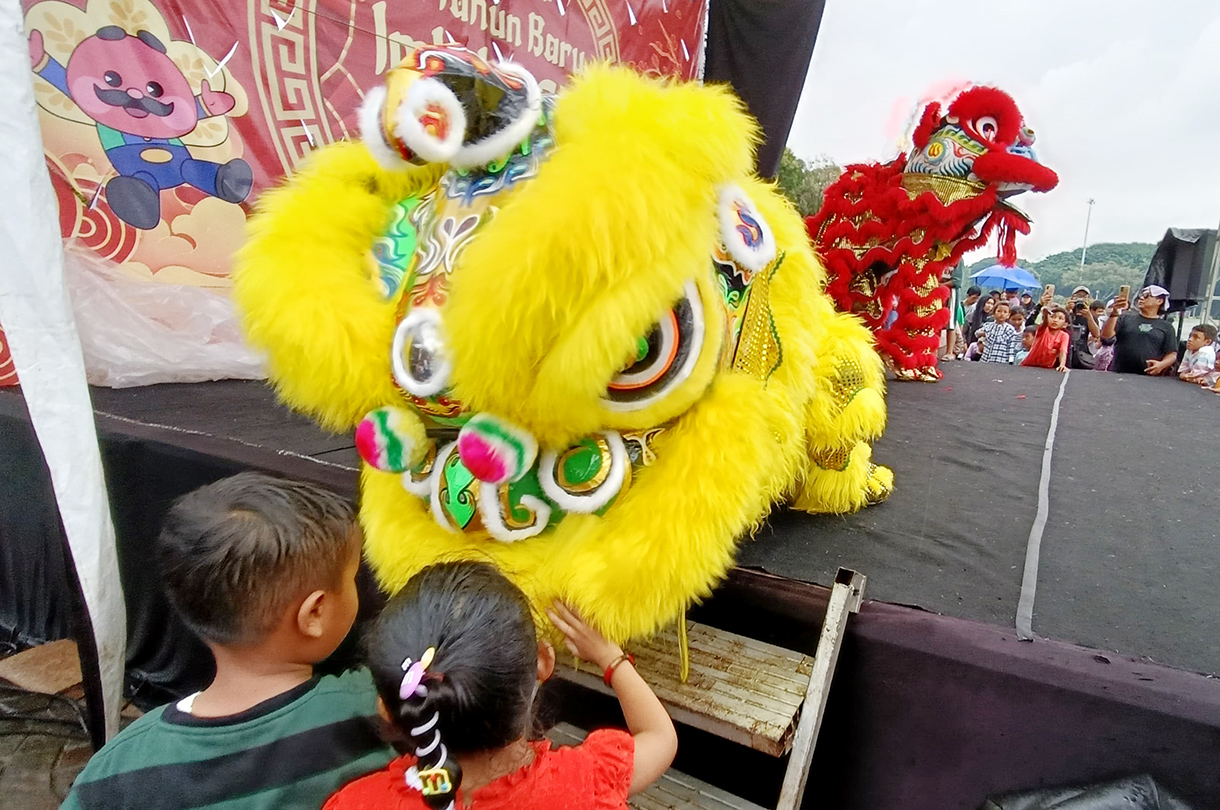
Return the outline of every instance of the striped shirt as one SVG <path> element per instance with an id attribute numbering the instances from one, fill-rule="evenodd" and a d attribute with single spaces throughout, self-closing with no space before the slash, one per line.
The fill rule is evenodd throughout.
<path id="1" fill-rule="evenodd" d="M 160 707 L 134 722 L 100 750 L 80 774 L 60 810 L 136 810 L 177 810 L 189 808 L 260 810 L 264 808 L 297 808 L 315 810 L 334 792 L 352 779 L 384 767 L 396 754 L 379 736 L 375 707 L 376 693 L 369 673 L 365 670 L 318 678 L 234 716 L 218 718 L 197 718 L 173 706 Z"/>

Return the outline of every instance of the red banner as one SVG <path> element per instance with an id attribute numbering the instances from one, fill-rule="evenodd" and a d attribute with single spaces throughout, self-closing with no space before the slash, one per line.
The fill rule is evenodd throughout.
<path id="1" fill-rule="evenodd" d="M 512 59 L 532 71 L 546 90 L 553 90 L 582 65 L 599 60 L 623 62 L 649 74 L 695 77 L 702 51 L 707 0 L 182 0 L 23 0 L 47 159 L 58 196 L 62 234 L 121 264 L 132 276 L 219 287 L 227 286 L 232 254 L 241 243 L 252 200 L 318 146 L 356 135 L 355 112 L 365 92 L 416 43 L 460 43 L 492 59 Z"/>

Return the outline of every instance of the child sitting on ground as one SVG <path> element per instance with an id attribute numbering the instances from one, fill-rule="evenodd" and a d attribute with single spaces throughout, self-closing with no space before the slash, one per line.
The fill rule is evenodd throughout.
<path id="1" fill-rule="evenodd" d="M 1190 383 L 1206 386 L 1215 386 L 1219 377 L 1215 369 L 1217 359 L 1214 344 L 1217 334 L 1217 328 L 1211 324 L 1201 324 L 1192 328 L 1186 345 L 1187 349 L 1179 366 L 1179 379 Z"/>
<path id="2" fill-rule="evenodd" d="M 1022 348 L 1016 353 L 1016 363 L 1022 363 L 1029 353 L 1035 343 L 1037 328 L 1033 326 L 1028 326 L 1023 330 L 1022 339 Z"/>
<path id="3" fill-rule="evenodd" d="M 1042 309 L 1033 346 L 1021 364 L 1028 367 L 1053 368 L 1061 372 L 1067 372 L 1067 354 L 1070 340 L 1067 330 L 1067 312 L 1062 306 L 1052 305 L 1049 294 L 1044 293 L 1041 302 Z"/>
<path id="4" fill-rule="evenodd" d="M 338 648 L 354 622 L 358 605 L 355 579 L 360 560 L 360 537 L 350 506 L 337 495 L 310 485 L 245 472 L 194 491 L 175 502 L 165 521 L 157 549 L 164 586 L 173 605 L 215 655 L 216 674 L 208 688 L 173 705 L 153 710 L 123 730 L 87 763 L 62 807 L 68 808 L 166 807 L 317 808 L 338 787 L 391 761 L 394 752 L 378 735 L 373 681 L 367 671 L 317 678 L 311 669 Z"/>
<path id="5" fill-rule="evenodd" d="M 534 703 L 540 683 L 553 674 L 555 651 L 546 641 L 538 642 L 530 607 L 523 593 L 488 563 L 450 561 L 428 567 L 412 578 L 389 602 L 366 638 L 366 655 L 379 691 L 379 712 L 413 752 L 338 791 L 323 810 L 443 810 L 447 808 L 562 810 L 569 808 L 627 808 L 627 797 L 640 792 L 663 774 L 675 756 L 677 741 L 672 721 L 626 655 L 560 604 L 547 613 L 575 655 L 596 665 L 618 697 L 630 733 L 614 730 L 595 731 L 579 746 L 554 749 L 549 741 L 532 739 Z"/>
<path id="6" fill-rule="evenodd" d="M 983 338 L 983 349 L 981 358 L 982 362 L 1001 363 L 1009 363 L 1014 361 L 1016 352 L 1020 345 L 1021 339 L 1020 335 L 1009 322 L 1010 308 L 1007 302 L 1001 300 L 996 303 L 992 313 L 993 320 L 982 327 L 979 331 L 979 336 Z"/>

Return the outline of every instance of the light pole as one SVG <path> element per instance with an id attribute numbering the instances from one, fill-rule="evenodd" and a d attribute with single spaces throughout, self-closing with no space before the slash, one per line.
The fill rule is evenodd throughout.
<path id="1" fill-rule="evenodd" d="M 1083 270 L 1085 263 L 1085 258 L 1087 251 L 1088 234 L 1091 217 L 1092 208 L 1095 202 L 1096 201 L 1092 198 L 1087 199 L 1088 207 L 1088 213 L 1086 219 L 1086 223 L 1084 235 L 1084 241 L 1082 249 L 1081 268 Z"/>

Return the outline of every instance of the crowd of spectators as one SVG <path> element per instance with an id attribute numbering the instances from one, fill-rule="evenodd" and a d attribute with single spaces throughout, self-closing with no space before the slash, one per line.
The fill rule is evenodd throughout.
<path id="1" fill-rule="evenodd" d="M 1107 371 L 1155 376 L 1177 376 L 1185 382 L 1208 387 L 1220 394 L 1220 370 L 1215 345 L 1218 330 L 1209 323 L 1193 327 L 1181 352 L 1173 325 L 1163 317 L 1169 301 L 1169 291 L 1153 284 L 1139 291 L 1132 309 L 1126 289 L 1108 303 L 1092 298 L 1088 287 L 1077 286 L 1063 304 L 1056 303 L 1051 285 L 1043 290 L 1036 304 L 1030 292 L 991 290 L 985 297 L 980 287 L 970 286 L 963 301 L 954 305 L 943 361 L 958 360 L 1015 364 L 1030 367 Z"/>

